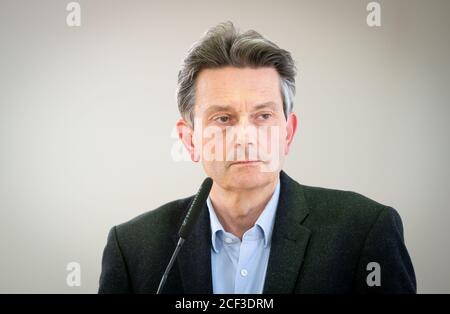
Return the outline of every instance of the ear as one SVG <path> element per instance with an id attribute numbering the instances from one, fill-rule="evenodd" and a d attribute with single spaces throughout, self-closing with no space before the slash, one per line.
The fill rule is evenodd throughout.
<path id="1" fill-rule="evenodd" d="M 196 151 L 195 147 L 194 138 L 194 131 L 193 129 L 187 121 L 182 118 L 180 118 L 176 123 L 177 133 L 179 138 L 182 142 L 185 147 L 188 151 L 193 162 L 197 162 L 201 159 L 200 158 Z"/>
<path id="2" fill-rule="evenodd" d="M 297 123 L 298 123 L 296 114 L 292 112 L 291 112 L 288 117 L 287 121 L 286 130 L 286 136 L 285 155 L 287 155 L 288 154 L 295 134 L 297 129 Z"/>

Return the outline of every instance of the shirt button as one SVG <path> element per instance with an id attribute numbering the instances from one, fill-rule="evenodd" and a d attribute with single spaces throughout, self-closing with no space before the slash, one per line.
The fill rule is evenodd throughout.
<path id="1" fill-rule="evenodd" d="M 248 273 L 249 272 L 245 269 L 242 269 L 240 272 L 241 276 L 246 277 Z"/>
<path id="2" fill-rule="evenodd" d="M 225 238 L 225 242 L 229 244 L 232 243 L 232 239 L 227 237 Z"/>

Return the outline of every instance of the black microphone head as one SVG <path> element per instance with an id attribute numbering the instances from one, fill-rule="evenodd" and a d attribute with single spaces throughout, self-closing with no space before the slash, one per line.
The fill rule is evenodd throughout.
<path id="1" fill-rule="evenodd" d="M 213 181 L 209 176 L 203 182 L 199 190 L 195 196 L 192 202 L 178 233 L 181 238 L 186 239 L 190 233 L 197 220 L 212 187 Z"/>

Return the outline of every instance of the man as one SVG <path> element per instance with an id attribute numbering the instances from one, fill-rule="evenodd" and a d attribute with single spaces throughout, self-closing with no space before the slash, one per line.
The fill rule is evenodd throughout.
<path id="1" fill-rule="evenodd" d="M 213 185 L 200 217 L 181 250 L 162 293 L 416 293 L 416 284 L 414 270 L 404 242 L 401 218 L 393 208 L 380 204 L 357 193 L 302 185 L 291 178 L 281 169 L 297 129 L 297 117 L 292 111 L 295 88 L 295 66 L 290 54 L 254 31 L 239 34 L 231 23 L 223 23 L 211 29 L 190 51 L 178 75 L 178 105 L 182 117 L 177 123 L 178 134 L 194 162 L 201 162 L 207 176 L 213 178 Z M 155 293 L 178 239 L 177 232 L 193 197 L 171 202 L 111 229 L 103 257 L 99 293 Z"/>

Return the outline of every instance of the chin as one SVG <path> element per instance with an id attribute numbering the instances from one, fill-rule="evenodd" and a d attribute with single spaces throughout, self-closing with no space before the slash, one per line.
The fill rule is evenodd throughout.
<path id="1" fill-rule="evenodd" d="M 234 171 L 230 171 L 228 175 L 227 181 L 229 186 L 233 188 L 240 189 L 250 189 L 259 187 L 269 183 L 271 180 L 271 176 L 269 173 L 261 172 L 256 166 L 256 169 L 249 167 L 242 167 Z"/>

